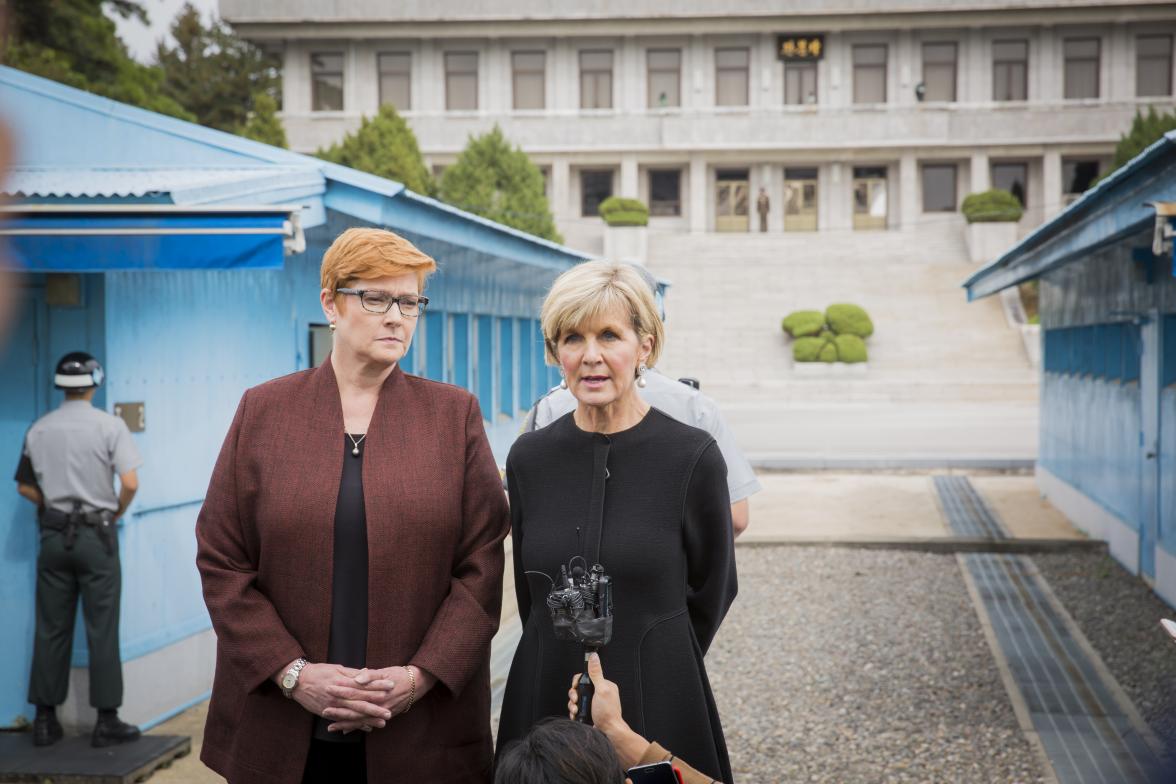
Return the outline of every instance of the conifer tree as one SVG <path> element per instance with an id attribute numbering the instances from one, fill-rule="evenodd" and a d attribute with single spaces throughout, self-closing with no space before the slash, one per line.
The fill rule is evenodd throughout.
<path id="1" fill-rule="evenodd" d="M 556 228 L 545 191 L 543 176 L 539 169 L 520 148 L 511 146 L 499 127 L 495 126 L 490 132 L 470 139 L 454 165 L 445 170 L 440 185 L 440 197 L 447 203 L 473 213 L 552 241 L 563 242 Z"/>
<path id="2" fill-rule="evenodd" d="M 319 158 L 400 182 L 417 193 L 433 195 L 434 185 L 421 155 L 415 134 L 391 104 L 385 104 L 374 117 L 362 119 L 360 127 L 354 132 L 347 134 L 342 141 L 316 153 Z"/>

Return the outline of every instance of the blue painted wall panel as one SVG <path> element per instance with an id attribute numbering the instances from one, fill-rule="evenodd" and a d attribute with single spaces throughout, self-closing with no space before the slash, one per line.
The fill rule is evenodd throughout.
<path id="1" fill-rule="evenodd" d="M 440 381 L 446 381 L 446 373 L 445 362 L 446 354 L 445 337 L 447 318 L 444 312 L 429 312 L 424 318 L 424 327 L 426 334 L 426 349 L 427 359 L 425 373 L 429 378 Z"/>
<path id="2" fill-rule="evenodd" d="M 476 352 L 477 364 L 475 370 L 477 393 L 483 417 L 490 420 L 494 420 L 494 319 L 490 316 L 478 315 L 475 321 L 475 328 L 477 341 Z"/>
<path id="3" fill-rule="evenodd" d="M 450 315 L 450 336 L 452 340 L 451 363 L 451 382 L 473 392 L 470 370 L 471 361 L 470 344 L 470 317 L 466 314 L 456 313 Z"/>
<path id="4" fill-rule="evenodd" d="M 516 329 L 519 336 L 519 378 L 518 382 L 519 390 L 519 408 L 523 410 L 529 410 L 535 399 L 533 395 L 534 385 L 534 354 L 532 349 L 533 341 L 533 321 L 529 319 L 516 319 Z"/>
<path id="5" fill-rule="evenodd" d="M 498 342 L 499 354 L 496 364 L 499 375 L 499 412 L 504 415 L 512 417 L 516 414 L 516 409 L 514 389 L 515 359 L 517 353 L 515 349 L 514 319 L 508 318 L 498 319 L 498 326 L 499 338 Z"/>

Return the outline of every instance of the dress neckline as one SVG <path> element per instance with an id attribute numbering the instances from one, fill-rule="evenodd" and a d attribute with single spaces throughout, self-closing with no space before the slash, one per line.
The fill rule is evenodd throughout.
<path id="1" fill-rule="evenodd" d="M 655 408 L 652 405 L 638 422 L 628 428 L 610 433 L 603 433 L 595 431 L 588 431 L 579 427 L 574 418 L 575 410 L 566 415 L 568 417 L 570 426 L 573 432 L 581 437 L 588 438 L 603 438 L 611 440 L 626 437 L 641 430 L 652 418 Z"/>

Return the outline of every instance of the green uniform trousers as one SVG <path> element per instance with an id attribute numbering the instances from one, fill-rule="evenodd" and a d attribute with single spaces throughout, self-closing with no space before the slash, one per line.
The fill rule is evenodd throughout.
<path id="1" fill-rule="evenodd" d="M 71 549 L 66 549 L 64 532 L 41 529 L 36 592 L 36 631 L 28 700 L 34 705 L 55 706 L 64 702 L 68 691 L 71 654 L 78 597 L 81 596 L 89 652 L 90 704 L 97 709 L 115 709 L 122 704 L 123 688 L 119 643 L 121 572 L 117 547 L 109 555 L 96 530 L 88 526 L 78 526 L 76 539 Z"/>

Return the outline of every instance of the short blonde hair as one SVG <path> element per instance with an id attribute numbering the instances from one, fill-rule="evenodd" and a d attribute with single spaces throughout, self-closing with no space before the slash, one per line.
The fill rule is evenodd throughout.
<path id="1" fill-rule="evenodd" d="M 407 240 L 393 232 L 374 228 L 351 228 L 339 235 L 324 254 L 321 269 L 321 287 L 333 292 L 353 280 L 363 280 L 411 273 L 417 275 L 418 292 L 423 292 L 428 276 L 436 270 L 436 262 Z"/>
<path id="2" fill-rule="evenodd" d="M 652 350 L 646 362 L 649 367 L 655 366 L 665 339 L 664 326 L 660 318 L 653 293 L 638 271 L 627 264 L 598 260 L 581 263 L 557 277 L 546 297 L 541 310 L 541 323 L 547 360 L 552 365 L 559 364 L 557 348 L 560 337 L 565 333 L 597 319 L 618 308 L 629 315 L 631 324 L 639 339 L 652 338 Z"/>

